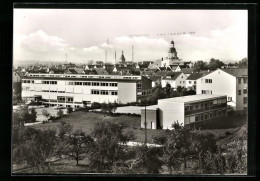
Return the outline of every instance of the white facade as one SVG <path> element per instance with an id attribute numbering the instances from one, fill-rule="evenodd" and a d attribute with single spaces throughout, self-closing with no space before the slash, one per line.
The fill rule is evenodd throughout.
<path id="1" fill-rule="evenodd" d="M 205 121 L 217 118 L 218 117 L 222 117 L 227 115 L 227 105 L 226 96 L 222 95 L 212 95 L 203 94 L 199 95 L 195 95 L 187 96 L 172 98 L 158 100 L 158 105 L 148 106 L 145 117 L 145 110 L 146 109 L 142 108 L 141 113 L 141 125 L 142 129 L 146 116 L 147 129 L 155 129 L 152 126 L 155 122 L 156 128 L 161 127 L 164 129 L 172 129 L 172 125 L 176 122 L 181 123 L 179 124 L 186 125 L 191 124 L 197 122 Z"/>
<path id="2" fill-rule="evenodd" d="M 227 95 L 228 106 L 233 108 L 233 110 L 243 110 L 245 106 L 246 108 L 248 104 L 244 104 L 244 98 L 245 96 L 247 100 L 247 94 L 243 95 L 244 91 L 242 90 L 247 89 L 247 83 L 243 83 L 243 78 L 236 77 L 220 69 L 218 69 L 202 77 L 197 80 L 196 91 L 197 94 L 218 94 Z M 239 95 L 239 90 L 241 90 L 241 95 Z M 238 83 L 239 79 L 241 80 L 241 83 Z"/>
<path id="3" fill-rule="evenodd" d="M 169 75 L 167 79 L 167 75 L 166 78 L 162 78 L 161 83 L 162 87 L 166 87 L 167 82 L 168 83 L 170 84 L 172 88 L 176 89 L 179 86 L 184 87 L 186 86 L 186 82 L 187 76 L 183 73 L 181 73 L 177 78 L 173 80 L 169 78 L 171 77 Z"/>
<path id="4" fill-rule="evenodd" d="M 52 75 L 48 74 L 48 78 L 43 74 L 46 77 L 37 76 L 37 74 L 30 74 L 22 80 L 22 98 L 26 100 L 35 97 L 41 97 L 44 103 L 53 106 L 60 106 L 64 107 L 69 105 L 73 107 L 78 106 L 89 105 L 94 102 L 98 102 L 100 103 L 107 102 L 105 103 L 111 102 L 124 103 L 133 102 L 137 101 L 137 82 L 142 82 L 142 76 L 128 76 L 90 75 L 74 75 L 76 74 L 68 75 L 69 74 L 63 75 L 61 74 L 58 78 L 59 74 L 54 74 Z"/>
<path id="5" fill-rule="evenodd" d="M 190 88 L 194 88 L 192 87 L 196 86 L 197 82 L 197 80 L 186 80 L 186 86 L 185 87 L 189 89 Z"/>

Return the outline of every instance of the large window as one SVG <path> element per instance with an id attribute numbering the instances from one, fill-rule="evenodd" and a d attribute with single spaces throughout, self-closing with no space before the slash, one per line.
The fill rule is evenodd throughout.
<path id="1" fill-rule="evenodd" d="M 247 94 L 247 89 L 243 89 L 243 94 Z"/>
<path id="2" fill-rule="evenodd" d="M 205 83 L 212 83 L 212 79 L 205 79 Z"/>
<path id="3" fill-rule="evenodd" d="M 50 81 L 50 84 L 57 84 L 57 81 Z"/>
<path id="4" fill-rule="evenodd" d="M 247 78 L 243 78 L 244 84 L 248 83 L 247 82 Z"/>
<path id="5" fill-rule="evenodd" d="M 75 85 L 82 85 L 82 82 L 75 82 Z"/>
<path id="6" fill-rule="evenodd" d="M 99 83 L 97 82 L 92 82 L 92 86 L 99 86 Z"/>
<path id="7" fill-rule="evenodd" d="M 99 95 L 100 94 L 100 90 L 91 90 L 91 94 Z"/>
<path id="8" fill-rule="evenodd" d="M 248 98 L 246 97 L 243 98 L 243 103 L 246 104 L 247 104 L 248 100 Z"/>
<path id="9" fill-rule="evenodd" d="M 108 90 L 101 90 L 101 95 L 108 95 Z"/>
<path id="10" fill-rule="evenodd" d="M 117 95 L 119 93 L 116 91 L 111 91 L 111 95 Z"/>
<path id="11" fill-rule="evenodd" d="M 83 82 L 83 86 L 84 85 L 90 86 L 91 84 L 91 82 Z"/>

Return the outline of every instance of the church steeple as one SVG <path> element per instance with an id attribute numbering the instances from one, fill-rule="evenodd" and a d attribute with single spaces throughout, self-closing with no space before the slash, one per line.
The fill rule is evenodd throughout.
<path id="1" fill-rule="evenodd" d="M 124 63 L 125 63 L 125 59 L 123 50 L 122 49 L 122 54 L 120 58 L 121 62 Z"/>
<path id="2" fill-rule="evenodd" d="M 178 59 L 177 54 L 176 48 L 174 46 L 174 42 L 172 39 L 171 44 L 172 46 L 170 48 L 168 53 L 169 57 L 168 55 L 169 59 Z"/>

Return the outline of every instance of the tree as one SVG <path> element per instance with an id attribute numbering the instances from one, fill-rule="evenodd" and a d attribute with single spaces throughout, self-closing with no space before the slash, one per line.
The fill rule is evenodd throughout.
<path id="1" fill-rule="evenodd" d="M 111 170 L 114 163 L 119 160 L 122 159 L 123 154 L 122 145 L 123 144 L 130 140 L 134 139 L 132 134 L 130 132 L 126 133 L 122 133 L 125 128 L 125 126 L 124 125 L 120 125 L 109 122 L 100 122 L 95 125 L 92 134 L 91 134 L 94 140 L 95 140 L 90 147 L 91 148 L 89 153 L 90 167 L 95 170 L 101 171 L 107 170 Z"/>
<path id="2" fill-rule="evenodd" d="M 248 59 L 247 58 L 243 58 L 242 60 L 238 62 L 238 67 L 240 68 L 244 68 L 248 67 Z"/>
<path id="3" fill-rule="evenodd" d="M 67 108 L 67 114 L 69 114 L 73 112 L 73 110 L 71 106 L 70 106 L 68 107 Z"/>
<path id="4" fill-rule="evenodd" d="M 77 166 L 80 159 L 84 158 L 79 156 L 86 151 L 87 146 L 91 144 L 93 141 L 93 140 L 90 136 L 86 136 L 85 133 L 80 130 L 77 130 L 69 134 L 66 134 L 65 137 L 64 141 L 66 145 L 62 149 L 62 153 L 69 156 L 70 157 L 74 158 L 76 162 L 76 164 Z"/>
<path id="5" fill-rule="evenodd" d="M 33 128 L 27 128 L 23 133 L 22 137 L 21 142 L 22 143 L 20 147 L 17 147 L 16 153 L 20 153 L 19 154 L 20 159 L 24 160 L 29 165 L 33 168 L 37 168 L 38 173 L 39 172 L 45 172 L 46 168 L 50 169 L 50 162 L 48 159 L 55 154 L 56 136 L 56 131 L 52 130 L 40 130 Z M 14 155 L 15 158 L 18 155 Z"/>
<path id="6" fill-rule="evenodd" d="M 64 116 L 64 114 L 62 110 L 60 109 L 57 113 L 57 117 L 61 117 L 60 118 Z"/>
<path id="7" fill-rule="evenodd" d="M 168 98 L 171 97 L 171 90 L 172 92 L 171 85 L 168 83 L 167 83 L 165 88 L 166 92 L 166 94 Z"/>
<path id="8" fill-rule="evenodd" d="M 224 63 L 218 59 L 211 58 L 209 64 L 208 63 L 208 68 L 211 70 L 217 70 L 215 69 L 220 68 L 225 65 L 224 64 Z"/>
<path id="9" fill-rule="evenodd" d="M 194 68 L 196 72 L 199 72 L 201 70 L 207 70 L 208 68 L 207 63 L 201 60 L 194 63 Z"/>
<path id="10" fill-rule="evenodd" d="M 163 164 L 162 160 L 159 159 L 160 148 L 153 147 L 149 148 L 148 146 L 144 145 L 140 146 L 137 146 L 135 149 L 136 154 L 136 158 L 131 164 L 131 165 L 130 169 L 136 173 L 149 174 L 158 174 Z"/>
<path id="11" fill-rule="evenodd" d="M 50 113 L 45 109 L 43 109 L 42 112 L 43 116 L 44 116 L 48 119 L 50 117 Z"/>
<path id="12" fill-rule="evenodd" d="M 166 164 L 166 165 L 169 170 L 171 174 L 173 169 L 174 170 L 178 170 L 183 163 L 183 167 L 184 173 L 187 166 L 186 163 L 190 156 L 194 154 L 193 152 L 193 148 L 191 147 L 193 139 L 193 135 L 191 131 L 188 127 L 180 125 L 178 121 L 174 123 L 172 127 L 175 129 L 171 130 L 167 136 L 167 141 L 163 149 L 163 159 Z"/>

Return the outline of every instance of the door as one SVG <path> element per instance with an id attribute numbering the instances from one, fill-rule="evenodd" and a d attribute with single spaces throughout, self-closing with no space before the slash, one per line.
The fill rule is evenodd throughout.
<path id="1" fill-rule="evenodd" d="M 152 129 L 156 129 L 155 124 L 155 122 L 151 122 L 151 127 Z"/>

